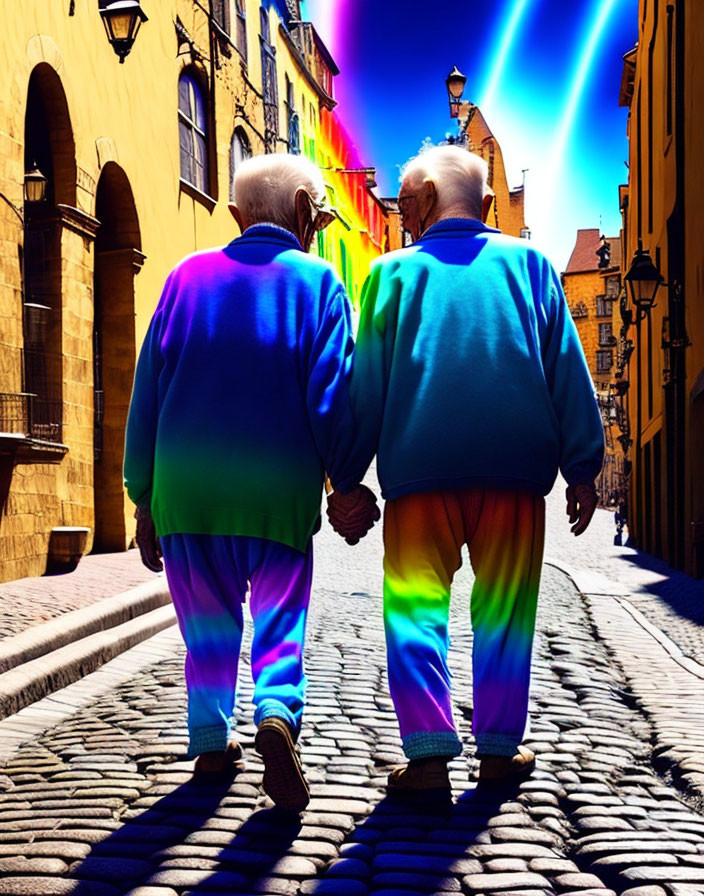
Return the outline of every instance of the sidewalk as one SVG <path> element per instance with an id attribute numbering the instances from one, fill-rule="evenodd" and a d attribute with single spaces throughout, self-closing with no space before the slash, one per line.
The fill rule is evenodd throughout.
<path id="1" fill-rule="evenodd" d="M 627 596 L 628 600 L 650 623 L 658 628 L 677 644 L 684 654 L 704 665 L 704 580 L 696 580 L 669 567 L 662 561 L 629 547 L 613 545 L 615 530 L 612 512 L 598 509 L 588 530 L 577 539 L 570 531 L 565 513 L 564 493 L 566 485 L 563 480 L 559 479 L 547 500 L 547 515 L 548 523 L 545 553 L 546 559 L 558 559 L 561 566 L 593 573 L 621 586 L 618 592 Z"/>
<path id="2" fill-rule="evenodd" d="M 156 580 L 157 576 L 141 564 L 138 550 L 134 549 L 122 553 L 89 555 L 83 558 L 75 571 L 61 575 L 25 578 L 0 584 L 0 640 L 23 632 L 31 627 L 71 611 L 89 606 L 105 598 L 128 590 L 138 585 Z"/>

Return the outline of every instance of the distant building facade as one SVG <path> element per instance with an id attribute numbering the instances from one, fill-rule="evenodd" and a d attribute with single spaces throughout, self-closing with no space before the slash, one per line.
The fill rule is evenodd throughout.
<path id="1" fill-rule="evenodd" d="M 618 350 L 620 318 L 613 310 L 618 307 L 622 286 L 621 237 L 603 237 L 597 229 L 578 230 L 574 248 L 561 279 L 569 307 L 582 343 L 601 409 L 605 435 L 605 455 L 603 468 L 597 483 L 600 506 L 616 509 L 625 500 L 624 455 L 623 446 L 619 439 L 621 435 L 622 411 Z"/>

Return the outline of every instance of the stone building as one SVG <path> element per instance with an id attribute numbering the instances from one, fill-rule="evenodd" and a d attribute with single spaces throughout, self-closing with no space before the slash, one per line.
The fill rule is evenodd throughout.
<path id="1" fill-rule="evenodd" d="M 639 38 L 636 48 L 625 55 L 620 102 L 629 108 L 629 179 L 621 194 L 624 228 L 624 270 L 629 267 L 640 245 L 664 279 L 651 309 L 634 307 L 631 300 L 623 312 L 627 335 L 631 444 L 630 531 L 637 546 L 694 575 L 704 576 L 704 252 L 704 169 L 704 57 L 699 46 L 704 29 L 704 6 L 697 0 L 639 0 Z"/>
<path id="2" fill-rule="evenodd" d="M 605 456 L 603 469 L 597 484 L 601 507 L 615 507 L 621 503 L 625 486 L 624 477 L 624 454 L 620 438 L 621 391 L 617 352 L 620 317 L 614 317 L 614 305 L 618 305 L 622 284 L 620 236 L 604 238 L 598 229 L 583 229 L 577 231 L 577 238 L 566 269 L 561 278 L 568 304 L 583 346 L 601 409 L 605 435 Z"/>
<path id="3" fill-rule="evenodd" d="M 227 208 L 236 165 L 249 154 L 290 149 L 318 158 L 322 115 L 333 115 L 336 66 L 310 23 L 300 22 L 300 5 L 294 0 L 210 0 L 169 0 L 151 8 L 123 65 L 108 41 L 97 2 L 35 0 L 4 9 L 0 46 L 3 69 L 0 114 L 0 581 L 45 572 L 48 554 L 87 529 L 86 550 L 124 550 L 133 537 L 132 509 L 123 492 L 121 470 L 125 422 L 136 356 L 168 271 L 189 252 L 229 242 L 238 230 Z M 356 238 L 355 229 L 379 229 L 378 207 L 371 216 L 334 223 L 319 250 L 337 263 L 342 246 Z M 37 169 L 47 181 L 43 201 L 25 201 L 23 186 L 27 175 Z M 342 217 L 347 199 L 343 189 L 337 192 Z"/>

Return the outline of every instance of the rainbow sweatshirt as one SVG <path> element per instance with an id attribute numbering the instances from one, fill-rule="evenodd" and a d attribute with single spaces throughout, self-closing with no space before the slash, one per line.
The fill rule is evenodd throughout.
<path id="1" fill-rule="evenodd" d="M 384 498 L 447 488 L 491 487 L 524 490 L 543 495 L 551 490 L 559 467 L 568 483 L 591 482 L 600 473 L 603 456 L 603 429 L 585 357 L 558 278 L 550 263 L 526 241 L 511 238 L 472 219 L 446 219 L 430 227 L 414 245 L 376 259 L 364 287 L 351 386 L 357 426 L 356 441 L 346 470 L 352 479 L 360 480 L 377 451 L 377 470 Z"/>
<path id="2" fill-rule="evenodd" d="M 272 224 L 253 225 L 226 247 L 197 253 L 184 259 L 169 275 L 139 355 L 127 425 L 124 467 L 125 485 L 133 503 L 150 506 L 158 534 L 190 533 L 260 536 L 303 550 L 318 525 L 324 469 L 336 484 L 349 433 L 349 379 L 353 346 L 348 301 L 341 283 L 329 264 L 303 252 L 296 236 Z"/>

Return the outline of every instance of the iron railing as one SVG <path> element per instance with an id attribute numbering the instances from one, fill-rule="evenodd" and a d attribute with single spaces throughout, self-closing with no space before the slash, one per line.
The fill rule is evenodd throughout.
<path id="1" fill-rule="evenodd" d="M 62 443 L 62 401 L 41 397 L 34 393 L 0 393 L 0 432 L 18 434 L 48 442 Z"/>

